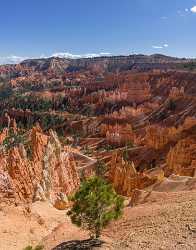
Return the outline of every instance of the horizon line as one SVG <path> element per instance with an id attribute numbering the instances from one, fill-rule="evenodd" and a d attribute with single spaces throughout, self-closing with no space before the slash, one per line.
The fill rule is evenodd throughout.
<path id="1" fill-rule="evenodd" d="M 50 56 L 30 57 L 22 57 L 16 56 L 2 57 L 4 58 L 8 58 L 8 61 L 10 58 L 10 62 L 4 63 L 5 62 L 0 63 L 1 67 L 3 65 L 16 65 L 24 62 L 30 60 L 44 60 L 56 58 L 60 59 L 71 60 L 93 59 L 103 58 L 122 57 L 141 56 L 146 56 L 151 57 L 156 56 L 160 56 L 172 58 L 178 60 L 196 60 L 196 57 L 181 57 L 173 56 L 166 54 L 159 53 L 149 54 L 138 53 L 128 54 L 114 54 L 110 53 L 90 54 L 91 53 L 84 55 L 77 55 L 66 53 L 59 55 L 57 53 Z"/>

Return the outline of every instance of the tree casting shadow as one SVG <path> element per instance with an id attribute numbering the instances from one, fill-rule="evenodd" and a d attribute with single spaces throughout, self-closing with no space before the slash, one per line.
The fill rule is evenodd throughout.
<path id="1" fill-rule="evenodd" d="M 52 249 L 53 250 L 91 250 L 95 247 L 101 247 L 101 246 L 104 242 L 98 239 L 89 239 L 85 240 L 75 240 L 61 243 L 61 244 Z"/>

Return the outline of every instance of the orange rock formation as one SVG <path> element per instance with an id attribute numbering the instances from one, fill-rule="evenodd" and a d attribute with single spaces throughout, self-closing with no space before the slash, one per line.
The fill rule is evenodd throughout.
<path id="1" fill-rule="evenodd" d="M 127 196 L 131 196 L 134 190 L 137 189 L 142 189 L 153 184 L 158 180 L 160 180 L 164 178 L 164 174 L 162 170 L 160 170 L 152 171 L 144 173 L 137 172 L 133 162 L 131 164 L 125 161 L 122 157 L 117 154 L 114 154 L 112 159 L 111 166 L 109 172 L 109 179 L 113 184 L 114 188 L 121 194 Z"/>
<path id="2" fill-rule="evenodd" d="M 23 144 L 12 148 L 9 150 L 8 155 L 2 153 L 1 158 L 2 168 L 5 170 L 4 175 L 1 172 L 0 191 L 9 189 L 12 196 L 16 202 L 31 202 L 35 200 L 50 200 L 54 205 L 56 200 L 60 197 L 66 201 L 66 195 L 70 194 L 76 190 L 80 182 L 76 168 L 76 164 L 71 153 L 68 153 L 63 150 L 56 134 L 52 130 L 49 136 L 44 135 L 39 126 L 32 128 L 30 140 L 32 155 L 30 160 L 28 156 Z"/>

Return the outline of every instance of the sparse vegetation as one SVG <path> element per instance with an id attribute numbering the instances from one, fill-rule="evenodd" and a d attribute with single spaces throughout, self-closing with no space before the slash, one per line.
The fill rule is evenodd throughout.
<path id="1" fill-rule="evenodd" d="M 194 62 L 196 61 L 192 62 L 181 64 L 179 66 L 181 69 L 193 71 L 194 70 L 196 70 L 196 62 Z"/>
<path id="2" fill-rule="evenodd" d="M 25 247 L 23 250 L 42 250 L 45 248 L 43 246 L 39 245 L 38 245 L 34 247 L 30 246 Z"/>
<path id="3" fill-rule="evenodd" d="M 129 160 L 128 148 L 126 147 L 123 151 L 122 155 L 124 160 L 126 161 L 130 161 Z"/>
<path id="4" fill-rule="evenodd" d="M 120 147 L 116 145 L 112 145 L 105 143 L 107 144 L 105 144 L 100 147 L 99 146 L 99 151 L 104 151 L 104 150 L 108 151 L 113 150 L 118 148 Z"/>
<path id="5" fill-rule="evenodd" d="M 105 175 L 107 171 L 107 167 L 105 163 L 102 161 L 98 160 L 95 167 L 96 175 L 100 177 L 104 178 Z"/>
<path id="6" fill-rule="evenodd" d="M 0 101 L 6 100 L 5 99 L 10 97 L 13 93 L 11 86 L 6 82 L 1 82 L 0 85 Z"/>
<path id="7" fill-rule="evenodd" d="M 20 144 L 24 144 L 25 139 L 23 134 L 16 134 L 12 132 L 9 132 L 9 133 L 8 137 L 4 140 L 3 145 L 7 148 L 5 149 L 9 149 L 19 145 Z"/>
<path id="8" fill-rule="evenodd" d="M 111 185 L 106 182 L 106 181 L 99 177 L 93 177 L 83 182 L 79 190 L 71 199 L 74 203 L 73 208 L 67 213 L 71 217 L 72 223 L 89 231 L 92 238 L 99 238 L 101 234 L 102 229 L 108 225 L 110 221 L 118 219 L 122 215 L 123 203 L 123 198 L 115 193 Z"/>
<path id="9" fill-rule="evenodd" d="M 4 146 L 6 150 L 8 150 L 14 147 L 19 146 L 19 144 L 23 144 L 27 153 L 27 157 L 31 158 L 32 154 L 32 150 L 31 145 L 28 140 L 25 133 L 24 133 L 20 131 L 19 130 L 17 134 L 16 134 L 11 130 L 10 129 L 9 134 L 5 140 L 3 142 L 3 146 Z"/>
<path id="10" fill-rule="evenodd" d="M 64 111 L 67 104 L 67 99 L 59 97 L 58 99 L 46 99 L 34 96 L 35 95 L 23 95 L 19 93 L 16 93 L 16 94 L 12 96 L 12 98 L 7 99 L 6 105 L 8 109 L 9 108 L 24 109 L 22 110 L 28 109 L 32 111 L 33 112 L 38 111 L 40 112 L 52 110 Z M 11 93 L 7 86 L 6 91 L 8 97 L 10 96 L 12 92 Z"/>
<path id="11" fill-rule="evenodd" d="M 91 156 L 93 152 L 93 151 L 90 147 L 86 146 L 85 146 L 83 150 L 83 153 L 86 155 Z"/>
<path id="12" fill-rule="evenodd" d="M 170 99 L 168 103 L 168 106 L 169 110 L 174 111 L 175 111 L 176 107 L 176 104 L 174 100 Z"/>

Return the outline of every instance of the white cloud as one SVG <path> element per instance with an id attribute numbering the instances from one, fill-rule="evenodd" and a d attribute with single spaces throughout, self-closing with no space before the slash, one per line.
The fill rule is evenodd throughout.
<path id="1" fill-rule="evenodd" d="M 189 9 L 187 8 L 186 7 L 185 12 L 189 12 Z"/>
<path id="2" fill-rule="evenodd" d="M 15 64 L 19 63 L 24 60 L 27 59 L 26 57 L 12 55 L 8 56 L 0 57 L 0 64 Z"/>
<path id="3" fill-rule="evenodd" d="M 49 57 L 44 54 L 42 54 L 39 56 L 40 59 L 47 58 Z"/>
<path id="4" fill-rule="evenodd" d="M 190 10 L 191 12 L 196 13 L 196 6 L 193 6 Z"/>
<path id="5" fill-rule="evenodd" d="M 165 44 L 161 45 L 153 45 L 152 48 L 155 49 L 161 49 L 168 48 L 170 46 L 168 44 Z"/>
<path id="6" fill-rule="evenodd" d="M 67 52 L 58 52 L 56 53 L 55 53 L 51 55 L 52 57 L 67 58 L 75 59 L 84 58 L 90 58 L 103 56 L 107 56 L 111 55 L 111 53 L 105 52 L 96 53 L 80 54 L 74 54 Z"/>
<path id="7" fill-rule="evenodd" d="M 79 54 L 74 54 L 67 52 L 56 52 L 58 53 L 53 53 L 50 57 L 68 58 L 74 59 L 85 58 L 89 58 L 105 56 L 110 56 L 111 54 L 112 53 L 104 52 L 97 53 Z M 0 65 L 5 64 L 17 64 L 21 62 L 26 59 L 31 58 L 31 59 L 38 58 L 47 58 L 49 57 L 44 54 L 39 55 L 41 56 L 33 57 L 25 57 L 13 55 L 7 56 L 0 56 Z"/>
<path id="8" fill-rule="evenodd" d="M 157 49 L 163 49 L 163 46 L 159 46 L 153 45 L 152 48 Z"/>
<path id="9" fill-rule="evenodd" d="M 108 52 L 101 52 L 100 55 L 103 56 L 110 56 L 112 54 Z"/>
<path id="10" fill-rule="evenodd" d="M 98 57 L 101 55 L 99 54 L 94 53 L 91 53 L 82 55 L 80 56 L 84 58 L 89 58 Z"/>
<path id="11" fill-rule="evenodd" d="M 51 57 L 68 58 L 75 59 L 77 58 L 81 58 L 81 55 L 72 54 L 67 52 L 57 52 L 51 55 Z"/>

